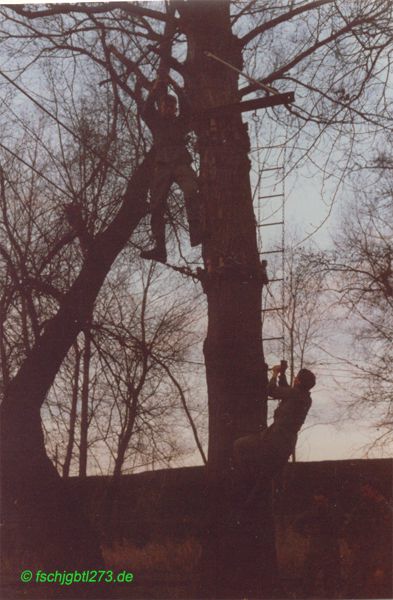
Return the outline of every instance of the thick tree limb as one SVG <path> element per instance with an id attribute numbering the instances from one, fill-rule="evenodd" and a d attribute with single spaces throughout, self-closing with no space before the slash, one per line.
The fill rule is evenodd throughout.
<path id="1" fill-rule="evenodd" d="M 126 67 L 128 75 L 134 73 L 138 78 L 142 84 L 145 88 L 149 88 L 150 84 L 149 80 L 145 76 L 140 69 L 137 63 L 131 60 L 121 52 L 114 46 L 108 46 L 108 50 L 114 54 L 122 64 Z"/>
<path id="2" fill-rule="evenodd" d="M 46 9 L 40 10 L 27 10 L 24 5 L 17 6 L 13 5 L 5 5 L 5 7 L 12 10 L 21 16 L 32 19 L 57 15 L 75 13 L 94 14 L 105 13 L 117 9 L 122 10 L 128 14 L 135 16 L 147 17 L 161 21 L 168 22 L 168 14 L 143 7 L 134 3 L 122 2 L 107 2 L 109 3 L 95 5 L 93 4 L 58 4 Z"/>
<path id="3" fill-rule="evenodd" d="M 28 286 L 33 289 L 45 295 L 53 298 L 60 303 L 64 299 L 64 295 L 62 292 L 49 282 L 32 277 L 28 277 L 25 283 L 25 286 Z"/>
<path id="4" fill-rule="evenodd" d="M 111 266 L 142 217 L 147 213 L 146 197 L 152 165 L 152 155 L 149 154 L 137 168 L 129 183 L 119 212 L 105 231 L 97 235 L 92 242 L 80 273 L 69 291 L 65 296 L 56 315 L 51 319 L 16 375 L 10 383 L 7 398 L 3 404 L 3 411 L 10 407 L 12 412 L 26 409 L 30 410 L 39 410 L 62 362 L 72 344 L 90 316 L 96 298 Z M 13 406 L 7 407 L 10 402 Z"/>
<path id="5" fill-rule="evenodd" d="M 47 254 L 43 259 L 39 266 L 38 271 L 40 274 L 53 259 L 63 248 L 74 240 L 76 236 L 76 233 L 72 231 L 68 231 L 51 247 Z"/>
<path id="6" fill-rule="evenodd" d="M 290 61 L 272 73 L 261 81 L 261 83 L 267 84 L 278 79 L 303 60 L 314 53 L 320 48 L 326 45 L 348 33 L 354 28 L 360 25 L 367 23 L 374 18 L 370 17 L 359 17 L 349 22 L 346 26 L 326 37 L 318 41 L 301 53 L 297 55 L 294 59 Z M 251 84 L 240 89 L 240 92 L 242 97 L 257 90 L 259 87 L 255 84 Z"/>
<path id="7" fill-rule="evenodd" d="M 175 70 L 183 76 L 184 76 L 185 68 L 183 64 L 178 61 L 178 60 L 171 56 L 166 56 L 165 59 L 167 63 L 170 68 Z M 159 47 L 155 46 L 150 46 L 150 51 L 156 54 L 157 55 L 162 56 L 162 53 Z"/>
<path id="8" fill-rule="evenodd" d="M 330 4 L 334 3 L 334 0 L 317 0 L 314 2 L 308 3 L 288 12 L 283 14 L 276 18 L 257 27 L 240 38 L 239 42 L 243 46 L 247 45 L 250 41 L 259 35 L 264 33 L 270 29 L 301 14 L 322 6 L 326 4 Z"/>

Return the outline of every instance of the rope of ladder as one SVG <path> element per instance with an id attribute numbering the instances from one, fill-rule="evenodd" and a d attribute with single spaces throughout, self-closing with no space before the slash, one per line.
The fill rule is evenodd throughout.
<path id="1" fill-rule="evenodd" d="M 281 207 L 274 211 L 273 215 L 280 211 L 281 215 L 281 246 L 279 252 L 281 252 L 281 287 L 280 294 L 281 306 L 276 308 L 268 309 L 269 310 L 276 310 L 281 312 L 281 350 L 282 360 L 286 359 L 286 339 L 285 314 L 286 301 L 285 262 L 286 255 L 285 214 L 286 189 L 285 185 L 286 177 L 285 164 L 286 166 L 286 145 L 280 145 L 282 150 L 280 154 L 282 165 L 273 168 L 280 171 L 280 179 L 282 187 L 282 194 L 276 194 L 282 197 Z M 259 147 L 256 158 L 257 168 L 257 182 L 255 188 L 257 196 L 261 198 L 260 191 L 262 176 L 264 169 L 261 159 Z M 255 111 L 252 117 L 254 124 L 254 135 L 256 140 L 258 140 L 260 119 Z M 257 239 L 259 251 L 262 254 L 263 241 L 261 233 L 261 227 L 258 227 L 257 234 Z M 257 202 L 257 221 L 259 225 L 262 223 L 262 212 L 261 201 Z M 271 291 L 267 290 L 270 296 L 274 298 Z M 269 150 L 272 149 L 268 146 L 263 148 Z M 273 339 L 278 338 L 266 338 L 266 340 Z M 274 187 L 278 186 L 276 181 Z"/>

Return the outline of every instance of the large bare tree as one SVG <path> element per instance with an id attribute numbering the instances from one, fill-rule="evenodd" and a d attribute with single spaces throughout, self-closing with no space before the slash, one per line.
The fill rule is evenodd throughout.
<path id="1" fill-rule="evenodd" d="M 240 87 L 238 70 L 250 65 L 253 77 L 284 91 L 296 89 L 296 105 L 271 110 L 273 122 L 292 131 L 292 142 L 305 142 L 304 150 L 292 153 L 293 162 L 316 147 L 322 156 L 329 147 L 338 149 L 340 161 L 335 167 L 335 175 L 350 165 L 355 131 L 376 135 L 391 123 L 391 111 L 385 85 L 390 66 L 392 6 L 387 0 L 351 3 L 327 0 L 302 3 L 280 2 L 270 6 L 260 2 L 174 2 L 169 4 L 131 3 L 83 4 L 40 7 L 14 6 L 3 9 L 3 26 L 8 28 L 5 43 L 11 55 L 19 47 L 17 67 L 26 70 L 32 53 L 36 64 L 44 54 L 58 60 L 65 72 L 68 60 L 78 72 L 78 66 L 92 60 L 112 86 L 115 109 L 121 111 L 126 97 L 133 100 L 138 110 L 159 66 L 161 74 L 171 72 L 173 86 L 183 88 L 192 105 L 200 159 L 200 187 L 204 203 L 206 222 L 203 250 L 205 272 L 200 274 L 208 305 L 208 328 L 204 349 L 209 400 L 209 450 L 208 473 L 211 513 L 205 533 L 209 539 L 205 552 L 206 594 L 229 597 L 270 595 L 274 570 L 274 546 L 267 490 L 260 502 L 263 509 L 238 526 L 231 483 L 231 452 L 234 439 L 264 424 L 266 416 L 265 371 L 261 334 L 261 293 L 263 281 L 258 252 L 250 181 L 249 136 L 239 108 L 212 110 L 225 105 L 237 105 L 242 98 L 260 89 L 254 82 Z M 45 454 L 38 412 L 64 357 L 89 318 L 97 294 L 113 262 L 146 211 L 146 197 L 151 159 L 149 155 L 130 176 L 120 209 L 111 222 L 92 239 L 77 278 L 7 388 L 7 398 L 3 405 L 3 460 L 6 495 L 12 500 L 11 484 L 19 485 L 18 494 L 26 499 L 43 479 L 57 480 Z M 324 164 L 326 170 L 339 160 L 330 152 Z M 20 487 L 22 477 L 31 484 Z"/>

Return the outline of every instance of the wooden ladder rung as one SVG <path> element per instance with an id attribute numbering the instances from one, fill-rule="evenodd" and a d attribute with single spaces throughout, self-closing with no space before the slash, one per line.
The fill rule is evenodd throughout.
<path id="1" fill-rule="evenodd" d="M 259 227 L 265 227 L 279 225 L 281 225 L 285 222 L 281 220 L 281 221 L 274 222 L 262 223 L 257 226 Z"/>

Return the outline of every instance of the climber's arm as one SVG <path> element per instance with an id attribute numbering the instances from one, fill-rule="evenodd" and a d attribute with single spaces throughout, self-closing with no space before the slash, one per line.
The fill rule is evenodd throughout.
<path id="1" fill-rule="evenodd" d="M 293 390 L 290 386 L 289 388 L 286 378 L 284 373 L 282 373 L 282 365 L 277 365 L 272 368 L 273 374 L 269 382 L 267 387 L 268 395 L 275 399 L 284 400 L 291 399 L 293 396 Z M 281 384 L 282 377 L 285 377 L 285 384 Z M 280 385 L 277 385 L 277 379 L 280 375 Z"/>

